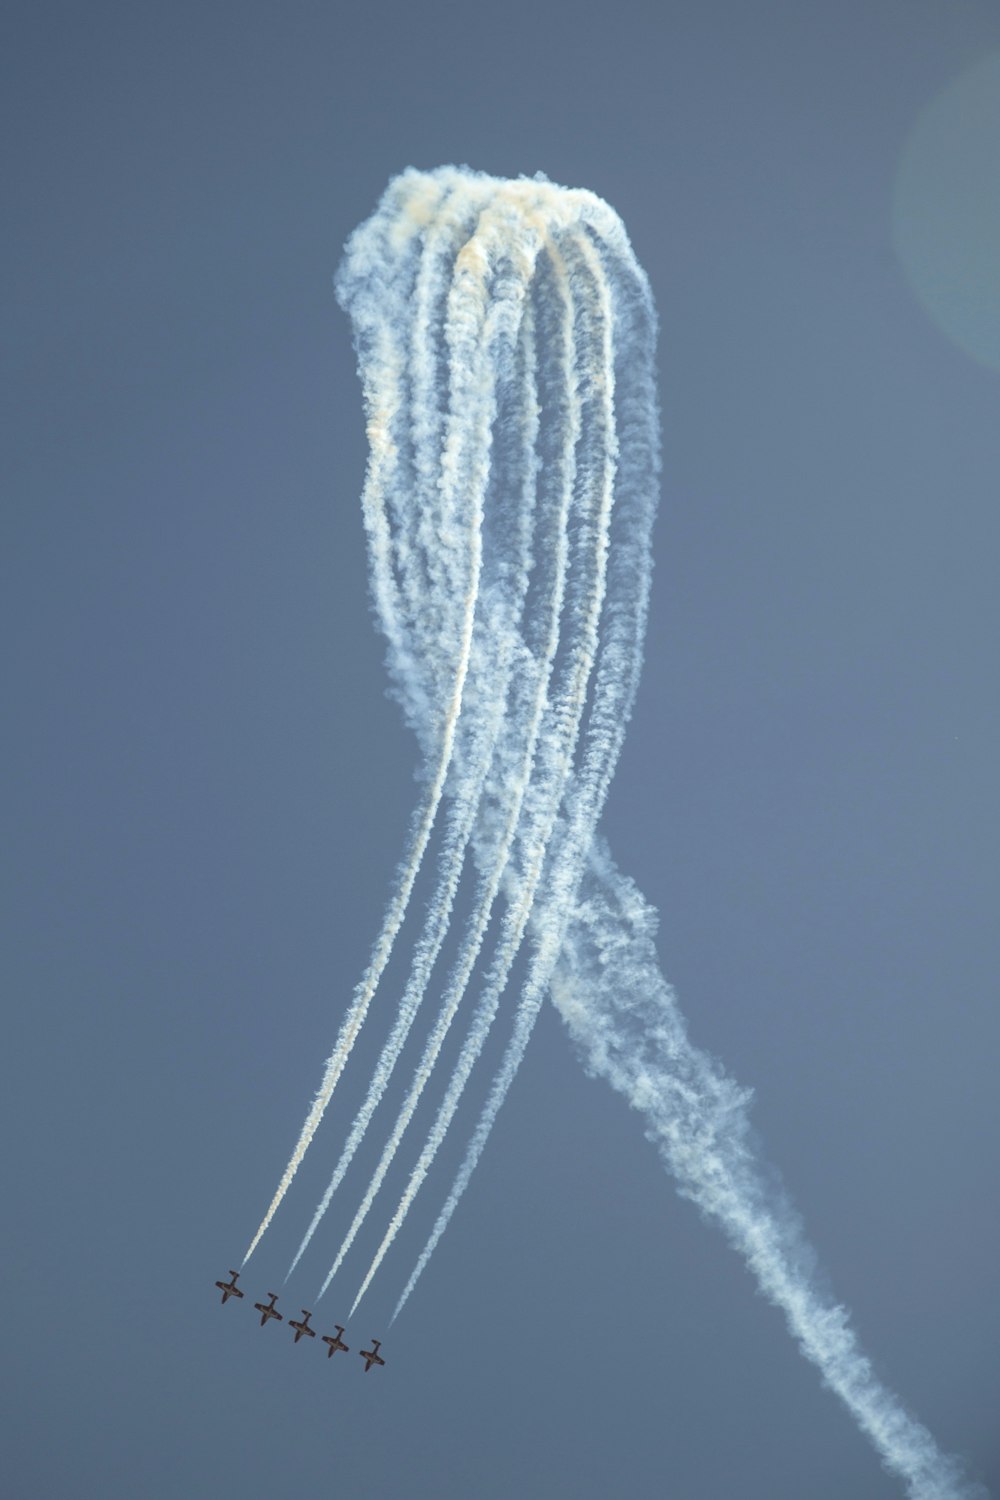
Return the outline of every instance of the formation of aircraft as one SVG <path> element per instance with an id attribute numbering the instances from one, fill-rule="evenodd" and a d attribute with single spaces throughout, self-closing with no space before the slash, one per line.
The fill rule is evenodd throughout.
<path id="1" fill-rule="evenodd" d="M 260 1326 L 264 1327 L 269 1320 L 283 1321 L 283 1314 L 276 1310 L 277 1294 L 268 1292 L 268 1302 L 258 1302 L 253 1305 L 261 1315 Z M 298 1343 L 303 1336 L 316 1338 L 316 1330 L 310 1326 L 311 1312 L 303 1308 L 301 1320 L 289 1319 L 289 1327 L 295 1331 L 294 1342 Z M 332 1357 L 337 1351 L 350 1352 L 349 1346 L 343 1341 L 344 1326 L 335 1324 L 335 1335 L 323 1335 L 321 1341 L 327 1345 L 327 1358 Z M 385 1360 L 380 1353 L 381 1341 L 372 1339 L 372 1349 L 358 1351 L 360 1356 L 365 1362 L 365 1374 L 375 1365 L 385 1365 Z M 216 1281 L 215 1285 L 222 1291 L 222 1304 L 230 1297 L 244 1298 L 244 1293 L 237 1285 L 239 1273 L 231 1269 L 231 1282 Z"/>

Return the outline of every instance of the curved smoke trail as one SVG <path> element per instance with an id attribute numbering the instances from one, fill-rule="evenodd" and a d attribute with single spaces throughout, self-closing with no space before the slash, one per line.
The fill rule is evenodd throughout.
<path id="1" fill-rule="evenodd" d="M 484 1046 L 532 915 L 551 903 L 560 886 L 554 868 L 549 870 L 549 891 L 541 894 L 538 888 L 572 778 L 572 760 L 578 745 L 598 646 L 598 623 L 606 592 L 609 537 L 617 456 L 610 363 L 612 315 L 604 269 L 592 246 L 585 239 L 574 248 L 579 257 L 578 289 L 587 288 L 599 315 L 588 330 L 582 307 L 577 310 L 584 351 L 580 374 L 593 394 L 572 429 L 579 437 L 580 457 L 572 471 L 590 524 L 583 528 L 579 576 L 587 581 L 567 621 L 572 640 L 560 689 L 552 697 L 551 728 L 546 733 L 541 698 L 528 724 L 527 767 L 547 793 L 523 819 L 524 779 L 516 786 L 487 899 L 491 905 L 505 873 L 516 825 L 523 824 L 523 874 L 513 880 L 497 946 L 469 1031 L 431 1131 L 383 1239 L 354 1300 L 353 1313 L 402 1224 L 452 1121 L 471 1071 Z M 366 1196 L 365 1208 L 380 1186 L 400 1136 L 412 1117 L 419 1091 L 416 1087 L 404 1106 L 391 1141 Z M 488 908 L 484 899 L 475 936 L 456 977 L 453 1006 L 467 986 L 482 939 Z M 585 736 L 585 761 L 591 760 L 609 684 L 598 679 Z M 518 1010 L 518 1026 L 537 990 L 538 954 Z M 550 664 L 558 643 L 552 636 L 559 617 L 553 613 L 546 657 Z M 592 804 L 591 834 L 604 795 Z M 598 736 L 606 759 L 609 749 L 605 735 Z"/>
<path id="2" fill-rule="evenodd" d="M 982 1496 L 875 1375 L 841 1308 L 821 1289 L 797 1218 L 764 1166 L 747 1118 L 749 1095 L 693 1045 L 654 951 L 655 912 L 618 869 L 596 831 L 636 692 L 648 599 L 658 462 L 653 299 L 620 220 L 599 198 L 536 179 L 511 182 L 447 167 L 400 175 L 348 245 L 336 290 L 353 323 L 372 448 L 363 500 L 375 604 L 386 636 L 392 681 L 426 757 L 426 787 L 371 963 L 354 997 L 298 1143 L 251 1250 L 271 1220 L 319 1124 L 386 966 L 442 803 L 446 809 L 435 884 L 398 1012 L 334 1173 L 293 1264 L 310 1241 L 387 1089 L 440 957 L 464 871 L 477 872 L 471 912 L 410 1088 L 323 1290 L 372 1206 L 476 975 L 490 925 L 498 929 L 458 1055 L 422 1150 L 357 1294 L 356 1308 L 424 1182 L 497 1015 L 518 953 L 527 945 L 526 972 L 504 1053 L 457 1176 L 396 1308 L 397 1315 L 429 1260 L 473 1172 L 523 1054 L 545 994 L 550 993 L 590 1071 L 603 1076 L 637 1109 L 679 1187 L 741 1252 L 764 1294 L 782 1310 L 794 1338 L 915 1500 Z"/>
<path id="3" fill-rule="evenodd" d="M 469 666 L 482 561 L 482 499 L 486 475 L 481 486 L 472 490 L 480 502 L 470 506 L 466 519 L 466 562 L 446 578 L 450 586 L 457 570 L 462 604 L 455 664 L 448 678 L 448 693 L 438 729 L 438 717 L 422 695 L 423 725 L 430 739 L 436 729 L 439 743 L 429 786 L 414 817 L 409 846 L 397 873 L 395 887 L 370 962 L 343 1022 L 318 1091 L 272 1201 L 244 1256 L 245 1265 L 271 1222 L 317 1130 L 360 1031 L 399 932 L 429 840 L 450 764 Z M 391 537 L 385 506 L 399 482 L 394 425 L 398 423 L 400 354 L 392 345 L 392 302 L 386 294 L 380 325 L 375 331 L 365 388 L 369 413 L 368 430 L 370 454 L 363 504 L 376 601 L 399 670 L 414 679 L 408 643 L 400 628 L 398 603 L 391 576 Z M 462 424 L 456 423 L 442 451 L 441 497 L 469 477 L 462 462 Z M 466 351 L 457 332 L 451 344 L 458 370 Z M 405 564 L 413 554 L 406 548 L 397 548 L 397 555 Z M 409 614 L 410 638 L 416 639 L 416 619 Z M 451 594 L 439 584 L 435 593 Z M 461 556 L 463 547 L 450 548 Z"/>
<path id="4" fill-rule="evenodd" d="M 438 879 L 395 1021 L 378 1059 L 364 1100 L 358 1111 L 330 1181 L 290 1267 L 290 1276 L 311 1240 L 362 1141 L 406 1043 L 446 937 L 460 879 L 500 736 L 505 710 L 517 711 L 514 698 L 519 636 L 510 624 L 521 619 L 532 561 L 530 547 L 537 469 L 535 450 L 538 428 L 535 389 L 535 348 L 533 318 L 527 308 L 522 323 L 522 381 L 516 393 L 520 406 L 510 416 L 520 435 L 514 468 L 505 478 L 519 499 L 511 581 L 512 612 L 505 628 L 499 631 L 488 667 L 493 692 L 479 715 L 469 715 L 469 746 L 463 757 L 469 771 L 451 787 L 448 825 L 443 841 Z M 355 1234 L 351 1231 L 327 1281 L 331 1279 Z M 564 566 L 557 569 L 556 616 Z M 427 404 L 426 387 L 416 404 L 423 414 Z M 423 416 L 424 427 L 433 434 L 437 427 Z M 365 1215 L 360 1210 L 353 1228 L 354 1232 Z M 557 556 L 565 550 L 560 539 L 556 540 Z M 418 350 L 428 340 L 414 339 Z"/>

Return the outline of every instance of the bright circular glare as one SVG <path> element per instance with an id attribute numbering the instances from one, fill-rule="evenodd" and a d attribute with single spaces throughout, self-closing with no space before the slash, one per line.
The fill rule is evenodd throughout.
<path id="1" fill-rule="evenodd" d="M 905 145 L 896 177 L 893 204 L 893 232 L 895 248 L 913 292 L 935 323 L 969 355 L 1000 371 L 1000 53 L 990 53 L 943 90 L 920 114 Z"/>

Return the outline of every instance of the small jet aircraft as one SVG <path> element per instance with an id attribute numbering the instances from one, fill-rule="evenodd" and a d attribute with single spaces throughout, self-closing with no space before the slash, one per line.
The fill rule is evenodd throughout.
<path id="1" fill-rule="evenodd" d="M 360 1357 L 366 1360 L 365 1373 L 368 1373 L 373 1364 L 384 1365 L 385 1361 L 378 1352 L 380 1348 L 380 1340 L 372 1340 L 373 1348 L 368 1351 L 359 1351 Z"/>
<path id="2" fill-rule="evenodd" d="M 276 1299 L 276 1295 L 272 1292 L 268 1294 L 270 1300 L 269 1304 L 259 1303 L 255 1304 L 255 1309 L 261 1313 L 260 1327 L 264 1327 L 267 1321 L 270 1319 L 282 1320 L 283 1315 L 277 1312 L 275 1307 Z"/>
<path id="3" fill-rule="evenodd" d="M 289 1326 L 296 1330 L 294 1341 L 296 1344 L 304 1334 L 314 1338 L 317 1332 L 309 1326 L 310 1312 L 303 1309 L 303 1321 L 290 1320 Z"/>
<path id="4" fill-rule="evenodd" d="M 326 1335 L 322 1337 L 322 1341 L 328 1345 L 328 1358 L 333 1356 L 338 1350 L 349 1352 L 349 1347 L 342 1340 L 342 1335 L 345 1329 L 340 1325 L 334 1325 L 337 1331 L 335 1336 Z"/>
<path id="5" fill-rule="evenodd" d="M 222 1281 L 218 1281 L 214 1284 L 222 1291 L 222 1304 L 224 1305 L 230 1296 L 234 1296 L 238 1298 L 243 1298 L 244 1294 L 236 1285 L 239 1273 L 231 1269 L 232 1280 L 229 1284 Z"/>

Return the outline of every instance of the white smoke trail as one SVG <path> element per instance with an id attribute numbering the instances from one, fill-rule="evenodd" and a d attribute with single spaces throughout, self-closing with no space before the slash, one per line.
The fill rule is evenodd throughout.
<path id="1" fill-rule="evenodd" d="M 290 1277 L 312 1238 L 363 1139 L 408 1038 L 445 938 L 460 878 L 507 705 L 518 642 L 516 631 L 509 622 L 503 630 L 482 633 L 497 636 L 496 650 L 487 665 L 493 691 L 480 714 L 469 713 L 472 745 L 450 788 L 451 803 L 438 880 L 413 957 L 411 970 L 393 1027 L 376 1064 L 366 1095 L 354 1120 L 333 1175 L 285 1277 Z M 534 392 L 534 330 L 530 307 L 525 307 L 523 322 L 525 398 L 521 415 L 521 489 L 517 514 L 522 518 L 533 514 L 536 473 L 537 404 Z M 513 608 L 517 617 L 523 607 L 531 562 L 529 526 L 523 526 L 516 539 L 515 558 L 511 576 Z M 416 418 L 426 432 L 434 429 L 425 409 L 431 392 L 424 390 L 419 401 L 415 393 Z M 557 596 L 562 594 L 557 567 Z"/>
<path id="2" fill-rule="evenodd" d="M 657 454 L 652 302 L 620 221 L 598 198 L 539 182 L 504 183 L 462 170 L 402 174 L 352 241 L 339 289 L 354 322 L 373 442 L 365 500 L 374 596 L 388 641 L 390 671 L 433 774 L 422 807 L 452 800 L 431 920 L 418 943 L 411 979 L 422 995 L 451 912 L 460 870 L 457 849 L 471 849 L 480 875 L 473 914 L 409 1096 L 358 1214 L 368 1210 L 457 1009 L 501 889 L 507 902 L 484 988 L 431 1131 L 356 1300 L 362 1296 L 428 1171 L 493 1019 L 522 937 L 530 931 L 532 947 L 510 1039 L 455 1183 L 397 1307 L 397 1314 L 423 1270 L 471 1175 L 520 1060 L 547 987 L 591 1070 L 603 1074 L 638 1109 L 682 1192 L 720 1225 L 786 1319 L 794 1337 L 915 1500 L 956 1500 L 981 1495 L 875 1376 L 841 1310 L 816 1285 L 813 1254 L 759 1154 L 745 1115 L 748 1095 L 692 1044 L 655 956 L 652 911 L 594 836 L 639 679 L 648 587 Z M 580 365 L 580 433 L 558 415 L 547 420 L 542 379 L 538 495 L 560 463 L 577 469 L 568 518 L 565 587 L 550 572 L 546 589 L 529 585 L 514 608 L 509 556 L 488 569 L 505 526 L 489 526 L 503 498 L 489 489 L 496 472 L 497 391 L 521 380 L 512 351 L 533 257 L 544 242 L 603 269 L 576 282 L 573 316 L 592 354 L 602 329 L 602 359 Z M 409 991 L 382 1059 L 392 1068 L 417 990 Z M 549 289 L 537 289 L 540 364 L 544 366 Z M 371 1086 L 380 1099 L 384 1083 L 377 1067 Z M 517 678 L 522 657 L 536 669 Z M 510 659 L 516 679 L 495 668 Z"/>
<path id="3" fill-rule="evenodd" d="M 599 651 L 593 713 L 584 760 L 567 801 L 566 815 L 546 882 L 547 893 L 531 913 L 538 941 L 515 1019 L 514 1030 L 453 1187 L 393 1313 L 394 1321 L 428 1262 L 473 1174 L 500 1108 L 520 1064 L 552 974 L 575 902 L 575 892 L 620 749 L 637 690 L 651 570 L 650 537 L 655 508 L 658 455 L 654 363 L 655 315 L 648 285 L 623 234 L 612 225 L 605 229 L 605 245 L 616 295 L 616 350 L 607 349 L 605 391 L 615 395 L 621 429 L 629 437 L 618 458 L 614 545 L 609 560 L 608 606 Z M 595 598 L 591 623 L 595 638 L 600 600 Z M 414 1195 L 408 1190 L 406 1207 Z"/>
<path id="4" fill-rule="evenodd" d="M 527 869 L 518 884 L 505 917 L 500 941 L 477 1010 L 429 1136 L 351 1307 L 353 1314 L 405 1219 L 452 1121 L 471 1071 L 485 1044 L 536 901 L 539 883 L 569 781 L 590 679 L 598 649 L 598 625 L 606 589 L 606 568 L 617 455 L 614 431 L 614 368 L 610 290 L 601 261 L 588 238 L 575 245 L 587 278 L 577 274 L 577 285 L 586 286 L 596 317 L 589 354 L 580 381 L 593 394 L 581 425 L 587 437 L 581 465 L 581 489 L 592 497 L 593 523 L 587 530 L 588 591 L 579 599 L 571 622 L 576 639 L 560 702 L 554 708 L 555 731 L 546 738 L 542 775 L 549 785 L 547 805 L 541 808 L 528 837 Z M 559 948 L 558 924 L 534 954 L 515 1024 L 516 1033 L 524 1039 L 517 1057 L 505 1060 L 506 1090 L 519 1062 Z M 596 760 L 608 759 L 608 724 L 620 724 L 612 759 L 616 758 L 626 704 L 619 689 L 621 675 L 605 673 L 595 692 L 584 765 Z M 587 775 L 586 829 L 574 839 L 568 867 L 578 876 L 610 778 L 610 764 L 604 778 Z M 540 904 L 547 908 L 566 879 L 564 861 L 557 860 L 547 875 L 548 894 Z M 500 1105 L 498 1099 L 489 1120 L 491 1124 Z"/>
<path id="5" fill-rule="evenodd" d="M 745 1114 L 748 1096 L 689 1043 L 673 997 L 660 974 L 650 933 L 653 915 L 633 886 L 617 872 L 605 851 L 595 846 L 582 898 L 577 896 L 568 850 L 579 856 L 592 844 L 592 820 L 581 811 L 589 800 L 599 808 L 601 796 L 583 768 L 578 779 L 577 834 L 563 843 L 565 879 L 533 915 L 542 933 L 515 1022 L 515 1031 L 452 1193 L 397 1307 L 398 1312 L 429 1257 L 473 1169 L 522 1054 L 547 981 L 592 1070 L 603 1073 L 642 1113 L 681 1189 L 718 1222 L 748 1262 L 766 1295 L 782 1308 L 794 1337 L 879 1451 L 885 1465 L 904 1480 L 914 1500 L 981 1495 L 982 1488 L 964 1479 L 957 1464 L 941 1454 L 928 1431 L 911 1417 L 876 1376 L 847 1324 L 846 1313 L 819 1292 L 812 1277 L 815 1260 L 793 1216 L 758 1163 Z M 620 676 L 626 701 L 634 691 L 641 646 L 643 603 L 605 660 L 610 677 Z M 358 1296 L 360 1300 L 425 1172 L 447 1114 L 447 1102 Z M 618 703 L 618 720 L 605 726 L 611 740 L 627 715 Z M 606 741 L 607 777 L 618 751 Z"/>
<path id="6" fill-rule="evenodd" d="M 482 558 L 482 499 L 485 489 L 485 474 L 478 493 L 480 503 L 470 506 L 466 534 L 467 565 L 459 646 L 450 697 L 444 712 L 437 763 L 414 820 L 409 848 L 397 873 L 394 890 L 366 973 L 358 987 L 324 1071 L 323 1079 L 275 1193 L 242 1261 L 245 1265 L 271 1222 L 300 1165 L 320 1123 L 358 1035 L 400 929 L 440 803 L 451 758 L 469 664 Z M 398 407 L 399 360 L 383 349 L 365 389 L 371 456 L 363 504 L 369 538 L 376 598 L 380 610 L 386 608 L 394 633 L 398 628 L 388 575 L 388 531 L 383 508 L 384 490 L 390 489 L 394 458 L 391 429 Z M 467 478 L 454 437 L 446 446 L 442 461 L 442 493 Z M 404 671 L 405 651 L 399 648 L 399 664 Z"/>
<path id="7" fill-rule="evenodd" d="M 536 768 L 535 752 L 545 713 L 553 665 L 559 641 L 559 622 L 563 607 L 568 551 L 566 529 L 574 496 L 576 474 L 575 451 L 582 430 L 582 408 L 573 367 L 573 307 L 561 254 L 551 243 L 546 248 L 552 269 L 556 300 L 566 305 L 559 362 L 566 393 L 564 418 L 565 434 L 562 463 L 558 466 L 559 512 L 555 538 L 555 567 L 547 608 L 547 636 L 524 732 L 525 745 L 518 776 L 506 782 L 505 826 L 491 857 L 491 867 L 483 875 L 468 929 L 436 1022 L 426 1044 L 417 1072 L 366 1192 L 319 1294 L 323 1295 L 343 1261 L 382 1184 L 435 1065 L 478 958 L 521 817 L 522 806 Z M 578 661 L 566 687 L 557 693 L 551 713 L 559 739 L 563 772 L 554 779 L 548 793 L 548 833 L 554 823 L 579 724 L 586 676 Z M 486 982 L 495 1007 L 523 933 L 524 923 L 511 922 L 509 912 L 504 923 L 517 929 L 502 947 L 504 957 L 495 964 L 501 975 Z M 532 894 L 537 883 L 547 838 L 540 838 L 528 885 Z"/>
<path id="8" fill-rule="evenodd" d="M 591 1073 L 605 1077 L 641 1113 L 648 1137 L 655 1143 L 682 1192 L 719 1225 L 745 1259 L 764 1294 L 784 1312 L 791 1333 L 880 1453 L 886 1467 L 903 1479 L 913 1500 L 969 1500 L 986 1495 L 978 1484 L 965 1480 L 957 1463 L 941 1454 L 929 1432 L 906 1411 L 875 1374 L 848 1324 L 847 1313 L 815 1284 L 815 1257 L 803 1236 L 797 1218 L 762 1167 L 747 1115 L 748 1091 L 737 1088 L 712 1058 L 692 1046 L 674 995 L 660 973 L 654 941 L 657 916 L 631 881 L 619 873 L 601 840 L 594 845 L 574 923 L 563 946 L 552 996 Z"/>

